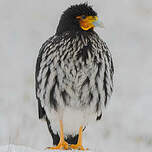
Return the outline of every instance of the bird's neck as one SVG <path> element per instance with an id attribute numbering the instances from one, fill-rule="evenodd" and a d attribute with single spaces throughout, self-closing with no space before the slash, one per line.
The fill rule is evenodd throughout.
<path id="1" fill-rule="evenodd" d="M 64 33 L 56 33 L 55 35 L 62 37 L 63 36 L 69 38 L 81 37 L 88 38 L 94 35 L 98 35 L 97 34 L 93 29 L 89 29 L 91 30 L 85 31 L 84 30 L 78 31 L 73 30 L 62 32 Z"/>

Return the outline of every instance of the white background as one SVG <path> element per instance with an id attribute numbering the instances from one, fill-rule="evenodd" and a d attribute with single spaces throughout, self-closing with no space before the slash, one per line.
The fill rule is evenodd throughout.
<path id="1" fill-rule="evenodd" d="M 98 151 L 109 152 L 152 152 L 152 0 L 96 0 L 92 1 L 88 1 L 98 13 L 99 18 L 104 22 L 105 29 L 95 29 L 105 41 L 113 54 L 115 69 L 115 91 L 104 115 L 103 120 L 96 124 L 88 127 L 84 134 L 84 144 L 91 149 Z M 43 149 L 48 146 L 52 146 L 52 140 L 46 126 L 45 122 L 38 120 L 37 107 L 37 102 L 35 98 L 34 77 L 36 59 L 38 54 L 39 49 L 44 41 L 49 37 L 54 34 L 61 14 L 68 7 L 72 4 L 83 2 L 79 0 L 72 1 L 70 0 L 22 0 L 0 0 L 0 145 L 4 145 L 9 143 L 14 144 L 19 144 L 38 149 Z"/>

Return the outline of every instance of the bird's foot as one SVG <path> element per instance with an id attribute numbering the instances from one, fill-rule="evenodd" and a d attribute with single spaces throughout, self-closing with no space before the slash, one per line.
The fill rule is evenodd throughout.
<path id="1" fill-rule="evenodd" d="M 74 144 L 70 145 L 71 150 L 72 149 L 81 150 L 88 150 L 88 148 L 85 149 L 81 144 L 77 144 L 75 145 Z"/>
<path id="2" fill-rule="evenodd" d="M 47 148 L 53 150 L 54 148 L 54 150 L 58 149 L 63 150 L 68 150 L 69 148 L 69 146 L 67 142 L 66 141 L 62 141 L 64 142 L 60 142 L 56 147 L 49 147 Z"/>

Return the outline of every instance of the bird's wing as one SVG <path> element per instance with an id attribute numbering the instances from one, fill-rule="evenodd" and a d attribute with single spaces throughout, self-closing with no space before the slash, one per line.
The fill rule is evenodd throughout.
<path id="1" fill-rule="evenodd" d="M 106 107 L 107 102 L 111 96 L 113 91 L 113 80 L 114 68 L 113 63 L 112 56 L 109 49 L 108 48 L 105 42 L 104 41 L 102 46 L 104 61 L 105 65 L 104 68 L 105 66 L 104 73 L 103 82 L 103 86 L 105 94 L 105 100 L 104 104 Z"/>
<path id="2" fill-rule="evenodd" d="M 45 87 L 46 87 L 47 80 L 48 82 L 48 77 L 55 77 L 55 76 L 49 67 L 49 63 L 50 65 L 52 62 L 50 58 L 48 61 L 48 55 L 54 47 L 53 40 L 56 37 L 54 36 L 52 37 L 45 42 L 42 46 L 39 52 L 39 53 L 36 64 L 35 79 L 36 99 L 37 97 L 38 103 L 38 111 L 39 117 L 40 119 L 45 117 L 46 114 L 44 108 L 44 103 L 45 105 L 44 100 L 46 91 Z"/>

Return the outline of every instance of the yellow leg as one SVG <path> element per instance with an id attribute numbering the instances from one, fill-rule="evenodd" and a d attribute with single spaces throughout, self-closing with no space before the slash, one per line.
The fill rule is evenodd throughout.
<path id="1" fill-rule="evenodd" d="M 79 131 L 78 141 L 76 145 L 72 144 L 71 146 L 70 144 L 70 148 L 80 150 L 87 150 L 89 149 L 84 149 L 84 147 L 82 145 L 82 136 L 83 126 L 80 126 Z"/>
<path id="2" fill-rule="evenodd" d="M 55 147 L 50 147 L 47 149 L 62 149 L 66 150 L 69 149 L 68 143 L 64 140 L 63 126 L 62 120 L 60 120 L 60 139 L 59 144 Z"/>

